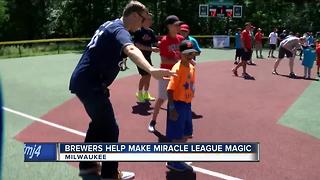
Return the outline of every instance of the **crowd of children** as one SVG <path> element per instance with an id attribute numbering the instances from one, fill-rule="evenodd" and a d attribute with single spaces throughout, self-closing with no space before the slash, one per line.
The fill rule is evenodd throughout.
<path id="1" fill-rule="evenodd" d="M 148 127 L 148 132 L 154 132 L 160 108 L 166 100 L 168 100 L 167 109 L 167 116 L 166 137 L 171 142 L 187 142 L 188 138 L 192 137 L 193 133 L 192 125 L 191 102 L 194 93 L 195 73 L 195 57 L 201 53 L 199 45 L 195 39 L 189 35 L 190 31 L 190 27 L 186 24 L 180 21 L 178 17 L 174 15 L 170 15 L 165 20 L 166 34 L 161 39 L 158 44 L 161 60 L 160 67 L 173 70 L 177 75 L 170 78 L 166 78 L 159 80 L 158 87 L 158 95 L 155 103 L 153 115 Z M 269 47 L 268 58 L 276 58 L 274 53 L 279 43 L 279 54 L 275 62 L 273 74 L 278 74 L 277 69 L 282 59 L 286 57 L 290 59 L 289 63 L 290 71 L 289 76 L 293 78 L 297 76 L 293 71 L 293 67 L 294 61 L 297 51 L 301 50 L 303 57 L 301 62 L 304 67 L 304 78 L 311 79 L 311 70 L 316 59 L 317 59 L 317 74 L 320 78 L 319 70 L 320 64 L 320 43 L 315 41 L 310 32 L 306 36 L 300 37 L 294 36 L 292 32 L 288 33 L 284 29 L 279 36 L 275 27 L 268 37 Z M 257 59 L 264 59 L 262 52 L 264 34 L 261 28 L 257 28 L 256 34 L 253 33 L 255 28 L 248 22 L 243 30 L 238 27 L 235 36 L 235 48 L 236 50 L 234 64 L 236 65 L 232 70 L 234 75 L 238 76 L 237 68 L 242 67 L 243 71 L 242 77 L 247 78 L 254 78 L 247 73 L 247 64 L 253 64 L 252 57 L 253 49 L 255 49 Z M 192 170 L 191 166 L 184 162 L 167 162 L 166 166 L 171 170 L 180 171 L 185 171 Z M 150 98 L 144 98 L 141 89 L 141 85 L 137 94 L 137 101 L 142 102 L 154 99 Z M 156 47 L 152 47 L 152 43 L 148 44 L 149 55 L 154 52 Z"/>
<path id="2" fill-rule="evenodd" d="M 168 101 L 167 107 L 166 136 L 170 142 L 180 142 L 184 143 L 193 136 L 191 102 L 194 94 L 195 72 L 195 57 L 201 53 L 198 42 L 194 38 L 189 35 L 190 31 L 190 27 L 181 21 L 174 15 L 170 15 L 165 20 L 166 35 L 164 35 L 158 43 L 155 40 L 153 31 L 150 28 L 151 24 L 151 20 L 144 23 L 143 29 L 136 32 L 134 37 L 136 45 L 141 49 L 151 64 L 150 52 L 160 52 L 161 62 L 160 67 L 176 72 L 176 76 L 160 79 L 158 85 L 158 95 L 155 104 L 153 115 L 148 127 L 148 132 L 154 132 L 160 108 L 167 99 Z M 295 37 L 291 31 L 288 35 L 285 29 L 278 37 L 277 28 L 274 28 L 272 32 L 268 35 L 269 49 L 268 58 L 276 58 L 274 53 L 279 43 L 279 54 L 274 66 L 273 74 L 278 74 L 277 69 L 282 59 L 286 57 L 290 59 L 289 68 L 290 66 L 290 77 L 296 77 L 293 68 L 294 60 L 297 52 L 300 48 L 303 56 L 301 63 L 304 67 L 304 78 L 311 79 L 311 70 L 316 59 L 317 65 L 317 74 L 320 78 L 319 70 L 320 64 L 320 45 L 319 40 L 315 41 L 311 33 L 307 33 L 304 37 Z M 243 30 L 238 27 L 235 36 L 235 48 L 236 50 L 234 64 L 236 65 L 232 70 L 234 75 L 238 76 L 237 68 L 242 67 L 243 71 L 242 77 L 247 78 L 253 77 L 247 73 L 247 64 L 253 64 L 252 57 L 253 49 L 255 49 L 257 59 L 263 59 L 262 51 L 264 34 L 261 28 L 257 28 L 255 35 L 254 32 L 255 27 L 248 22 Z M 150 80 L 150 76 L 139 69 L 139 71 L 142 77 L 139 83 L 139 90 L 136 95 L 138 102 L 143 102 L 155 99 L 149 94 L 148 89 Z M 167 168 L 177 171 L 186 171 L 193 170 L 191 166 L 184 162 L 167 162 Z M 147 80 L 143 81 L 144 77 Z"/>

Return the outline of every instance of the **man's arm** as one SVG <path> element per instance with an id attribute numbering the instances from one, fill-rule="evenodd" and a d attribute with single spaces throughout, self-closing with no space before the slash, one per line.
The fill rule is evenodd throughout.
<path id="1" fill-rule="evenodd" d="M 147 60 L 145 58 L 142 53 L 137 47 L 132 44 L 128 45 L 123 48 L 123 52 L 138 66 L 146 71 L 151 74 L 154 78 L 159 79 L 165 76 L 171 76 L 175 74 L 175 73 L 170 71 L 170 70 L 165 69 L 161 69 L 155 68 L 149 64 Z"/>
<path id="2" fill-rule="evenodd" d="M 145 46 L 140 43 L 135 43 L 136 47 L 140 49 L 140 50 L 149 51 L 155 52 L 159 52 L 159 48 L 155 47 L 153 47 Z"/>

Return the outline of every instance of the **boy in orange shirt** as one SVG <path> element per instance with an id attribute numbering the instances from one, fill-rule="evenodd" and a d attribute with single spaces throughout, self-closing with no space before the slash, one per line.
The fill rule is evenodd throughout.
<path id="1" fill-rule="evenodd" d="M 172 71 L 176 72 L 177 76 L 171 77 L 169 83 L 167 87 L 168 99 L 167 124 L 166 135 L 168 139 L 172 142 L 179 143 L 183 143 L 187 142 L 187 139 L 192 137 L 193 132 L 192 117 L 191 105 L 191 101 L 194 95 L 195 72 L 195 68 L 191 63 L 192 59 L 196 56 L 197 52 L 193 47 L 192 42 L 188 40 L 183 40 L 180 45 L 179 48 L 181 55 L 181 60 L 179 61 L 173 66 Z M 192 167 L 184 162 L 167 162 L 167 168 L 177 171 L 192 171 Z"/>

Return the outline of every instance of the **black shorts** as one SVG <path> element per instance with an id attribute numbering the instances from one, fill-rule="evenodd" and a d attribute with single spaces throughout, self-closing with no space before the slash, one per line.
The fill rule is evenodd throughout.
<path id="1" fill-rule="evenodd" d="M 289 58 L 293 57 L 293 56 L 292 52 L 280 46 L 279 51 L 278 58 L 280 59 L 284 58 L 285 54 L 287 58 Z"/>
<path id="2" fill-rule="evenodd" d="M 275 50 L 276 48 L 276 44 L 271 44 L 269 45 L 270 49 Z"/>
<path id="3" fill-rule="evenodd" d="M 150 75 L 149 73 L 142 69 L 137 66 L 138 71 L 141 76 Z M 148 57 L 145 57 L 146 59 L 150 64 L 152 67 L 151 56 Z"/>
<path id="4" fill-rule="evenodd" d="M 247 61 L 251 59 L 252 54 L 252 50 L 250 49 L 249 48 L 247 52 L 243 50 L 242 57 L 241 59 L 244 61 Z"/>
<path id="5" fill-rule="evenodd" d="M 242 57 L 243 51 L 243 49 L 241 48 L 237 49 L 236 50 L 236 57 Z"/>

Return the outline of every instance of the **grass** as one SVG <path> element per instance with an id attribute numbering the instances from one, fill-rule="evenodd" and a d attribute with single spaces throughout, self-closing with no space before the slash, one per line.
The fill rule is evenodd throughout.
<path id="1" fill-rule="evenodd" d="M 73 52 L 82 52 L 84 48 L 85 44 L 81 43 L 50 43 L 48 44 L 34 44 L 16 45 L 6 46 L 0 47 L 0 59 L 9 58 L 23 57 L 32 56 L 46 55 L 57 54 L 63 54 Z"/>

